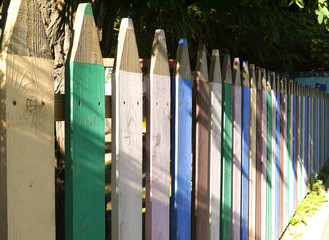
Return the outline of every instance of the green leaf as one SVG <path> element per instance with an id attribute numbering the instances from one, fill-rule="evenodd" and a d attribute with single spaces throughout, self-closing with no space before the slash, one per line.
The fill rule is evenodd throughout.
<path id="1" fill-rule="evenodd" d="M 302 0 L 295 0 L 295 2 L 298 6 L 300 8 L 304 8 L 304 1 Z"/>
<path id="2" fill-rule="evenodd" d="M 323 12 L 319 13 L 318 18 L 318 23 L 321 24 L 322 24 L 323 20 L 323 13 L 321 13 Z"/>

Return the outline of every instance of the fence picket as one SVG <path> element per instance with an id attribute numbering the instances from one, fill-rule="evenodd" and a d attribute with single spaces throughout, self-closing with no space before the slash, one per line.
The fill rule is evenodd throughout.
<path id="1" fill-rule="evenodd" d="M 1 75 L 0 102 L 0 115 L 1 119 L 0 130 L 1 134 L 0 171 L 0 239 L 55 239 L 55 215 L 54 162 L 54 103 L 53 62 L 42 17 L 36 0 L 18 0 L 10 2 L 6 23 L 2 36 L 0 66 Z"/>
<path id="2" fill-rule="evenodd" d="M 232 158 L 232 201 L 231 216 L 232 214 L 231 223 L 231 239 L 240 239 L 240 232 L 241 200 L 241 139 L 241 103 L 242 105 L 241 96 L 241 82 L 240 65 L 239 58 L 235 58 L 233 64 L 233 73 L 232 96 Z"/>
<path id="3" fill-rule="evenodd" d="M 112 82 L 112 155 L 111 178 L 112 190 L 111 194 L 112 206 L 112 239 L 142 239 L 142 137 L 142 74 L 139 59 L 133 24 L 132 20 L 128 18 L 124 18 L 121 22 L 116 55 L 114 66 L 114 74 Z"/>
<path id="4" fill-rule="evenodd" d="M 169 226 L 170 200 L 169 196 L 170 186 L 170 108 L 171 101 L 170 90 L 170 74 L 165 35 L 164 31 L 159 29 L 155 33 L 153 42 L 149 74 L 147 78 L 146 111 L 147 126 L 146 137 L 146 212 L 145 237 L 150 240 L 155 239 L 164 240 L 169 239 Z"/>
<path id="5" fill-rule="evenodd" d="M 221 210 L 221 227 L 220 232 L 221 239 L 230 239 L 231 231 L 231 217 L 232 219 L 231 210 L 231 193 L 232 167 L 231 163 L 232 159 L 232 79 L 231 68 L 230 55 L 226 54 L 224 57 L 222 74 L 223 84 L 223 103 L 222 138 L 222 172 L 221 191 L 222 195 Z"/>
<path id="6" fill-rule="evenodd" d="M 206 48 L 204 44 L 200 44 L 198 51 L 195 72 L 195 78 L 193 82 L 193 99 L 192 116 L 193 120 L 192 124 L 193 132 L 193 163 L 192 172 L 193 170 L 192 179 L 193 177 L 192 186 L 192 207 L 193 211 L 192 216 L 192 227 L 191 225 L 192 234 L 191 239 L 202 239 L 207 238 L 209 227 L 209 214 L 208 210 L 209 202 L 208 188 L 209 168 L 209 159 L 208 155 L 209 141 L 209 96 L 209 85 Z"/>
<path id="7" fill-rule="evenodd" d="M 256 162 L 257 158 L 256 151 L 256 137 L 257 131 L 256 118 L 257 96 L 257 90 L 256 79 L 255 68 L 254 64 L 250 64 L 250 116 L 249 133 L 250 137 L 249 144 L 249 198 L 249 239 L 255 239 L 256 229 L 256 178 L 257 174 L 256 167 L 257 166 Z"/>
<path id="8" fill-rule="evenodd" d="M 242 149 L 241 162 L 242 167 L 241 174 L 242 174 L 241 194 L 241 238 L 243 240 L 248 240 L 248 220 L 249 216 L 248 207 L 249 191 L 248 187 L 249 181 L 249 152 L 250 130 L 249 126 L 250 120 L 250 85 L 249 81 L 250 81 L 249 75 L 248 62 L 244 61 L 243 63 L 242 82 L 242 116 L 241 121 L 242 135 L 241 148 Z"/>
<path id="9" fill-rule="evenodd" d="M 210 192 L 209 200 L 210 198 L 209 207 L 209 216 L 210 232 L 209 239 L 214 240 L 219 239 L 220 233 L 220 214 L 221 193 L 220 189 L 221 175 L 221 156 L 222 112 L 222 79 L 221 74 L 219 54 L 219 50 L 213 50 L 212 55 L 210 68 L 209 73 L 210 102 L 211 106 L 210 114 L 209 155 L 209 194 Z"/>
<path id="10" fill-rule="evenodd" d="M 192 77 L 187 43 L 187 39 L 180 39 L 178 45 L 176 57 L 176 63 L 174 72 L 174 76 L 172 84 L 172 113 L 173 117 L 172 126 L 172 139 L 171 143 L 172 149 L 172 163 L 171 184 L 172 188 L 171 195 L 171 235 L 170 235 L 173 240 L 180 239 L 190 239 L 191 235 L 191 170 L 192 120 Z"/>

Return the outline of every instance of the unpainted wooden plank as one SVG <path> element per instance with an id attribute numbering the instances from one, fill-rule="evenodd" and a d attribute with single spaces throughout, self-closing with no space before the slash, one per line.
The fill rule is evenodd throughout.
<path id="1" fill-rule="evenodd" d="M 221 230 L 220 234 L 221 239 L 230 239 L 231 231 L 230 232 L 231 226 L 231 194 L 232 188 L 231 184 L 232 174 L 232 167 L 231 163 L 232 159 L 232 98 L 232 79 L 231 68 L 230 55 L 226 54 L 224 57 L 222 74 L 223 84 L 223 102 L 222 137 L 222 171 L 221 190 L 222 194 L 221 209 Z"/>
<path id="2" fill-rule="evenodd" d="M 101 52 L 97 35 L 97 30 L 90 4 L 80 4 L 78 7 L 74 25 L 75 29 L 71 51 L 65 69 L 65 101 L 66 105 L 65 120 L 65 163 L 66 167 L 65 176 L 65 239 L 105 239 L 105 214 L 104 209 L 105 201 L 104 197 L 105 193 L 105 150 L 104 146 L 105 138 L 105 110 L 104 106 L 105 86 L 105 75 Z"/>
<path id="3" fill-rule="evenodd" d="M 296 208 L 296 201 L 295 197 L 296 189 L 296 104 L 295 85 L 293 81 L 292 86 L 292 152 L 292 159 L 291 164 L 292 162 L 291 169 L 291 207 L 290 216 L 293 216 L 294 213 Z"/>
<path id="4" fill-rule="evenodd" d="M 142 74 L 139 62 L 138 52 L 132 19 L 124 18 L 121 22 L 118 40 L 116 56 L 114 67 L 114 75 L 112 81 L 112 154 L 111 178 L 112 190 L 111 194 L 112 206 L 112 239 L 142 239 L 142 93 Z"/>
<path id="5" fill-rule="evenodd" d="M 1 137 L 0 170 L 0 239 L 24 239 L 28 240 L 41 239 L 55 239 L 55 216 L 54 165 L 54 98 L 53 75 L 53 61 L 42 17 L 36 0 L 18 0 L 10 2 L 5 26 L 2 37 L 0 61 L 0 115 L 1 119 L 0 128 Z"/>
<path id="6" fill-rule="evenodd" d="M 212 52 L 211 63 L 209 73 L 209 77 L 210 107 L 211 105 L 210 114 L 210 122 L 209 145 L 209 196 L 209 239 L 214 240 L 218 240 L 220 236 L 220 214 L 221 192 L 221 188 L 220 184 L 221 180 L 221 145 L 222 123 L 222 81 L 220 63 L 219 54 L 219 50 L 213 50 Z"/>
<path id="7" fill-rule="evenodd" d="M 249 183 L 249 152 L 250 130 L 250 82 L 249 84 L 250 79 L 249 75 L 248 62 L 244 61 L 242 71 L 242 116 L 241 121 L 242 119 L 241 126 L 242 130 L 241 137 L 242 135 L 241 146 L 242 151 L 241 156 L 241 167 L 242 165 L 241 174 L 242 179 L 241 184 L 241 227 L 240 234 L 242 240 L 248 240 L 248 232 L 249 209 L 248 205 L 249 197 L 249 191 L 248 187 Z"/>
<path id="8" fill-rule="evenodd" d="M 241 107 L 242 103 L 241 94 L 241 82 L 240 63 L 239 58 L 234 58 L 233 65 L 233 75 L 232 98 L 232 147 L 232 201 L 231 216 L 232 214 L 231 223 L 231 239 L 240 239 L 240 230 L 241 208 L 241 139 L 241 113 L 242 109 Z"/>
<path id="9" fill-rule="evenodd" d="M 250 110 L 249 137 L 249 215 L 249 235 L 248 233 L 249 239 L 255 239 L 256 229 L 256 177 L 257 173 L 256 168 L 256 138 L 257 132 L 256 123 L 256 119 L 257 93 L 256 82 L 255 65 L 251 63 L 249 68 L 250 72 Z"/>
<path id="10" fill-rule="evenodd" d="M 181 239 L 190 239 L 191 235 L 191 165 L 192 161 L 191 157 L 192 133 L 192 77 L 187 43 L 187 39 L 180 39 L 178 45 L 176 57 L 176 63 L 172 85 L 172 126 L 171 157 L 172 161 L 171 174 L 171 217 L 170 222 L 171 226 L 170 230 L 171 232 L 170 236 L 172 240 Z"/>
<path id="11" fill-rule="evenodd" d="M 192 207 L 193 211 L 192 214 L 191 239 L 203 239 L 208 237 L 209 223 L 209 214 L 208 210 L 209 206 L 208 184 L 209 172 L 209 159 L 208 155 L 209 141 L 209 85 L 206 48 L 204 44 L 200 44 L 197 55 L 195 73 L 195 77 L 193 83 L 193 105 L 192 109 L 193 113 L 193 120 L 192 124 L 193 128 L 193 137 L 194 143 L 193 150 L 192 197 Z"/>
<path id="12" fill-rule="evenodd" d="M 170 199 L 169 195 L 170 189 L 170 112 L 171 100 L 170 75 L 165 34 L 161 28 L 155 31 L 152 49 L 151 59 L 149 73 L 147 77 L 146 100 L 146 128 L 146 195 L 145 238 L 149 240 L 154 239 L 165 240 L 169 240 L 169 227 Z"/>

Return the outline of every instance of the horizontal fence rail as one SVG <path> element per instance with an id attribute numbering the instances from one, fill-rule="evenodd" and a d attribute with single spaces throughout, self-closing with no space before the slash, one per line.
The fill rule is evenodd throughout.
<path id="1" fill-rule="evenodd" d="M 65 121 L 65 239 L 160 239 L 278 239 L 283 233 L 300 202 L 308 193 L 308 181 L 313 181 L 328 160 L 329 140 L 328 114 L 329 110 L 329 99 L 327 94 L 260 67 L 225 54 L 221 60 L 218 48 L 212 51 L 208 72 L 206 44 L 199 45 L 195 72 L 191 71 L 187 39 L 178 40 L 176 59 L 168 59 L 165 30 L 155 30 L 151 59 L 140 59 L 132 19 L 126 18 L 121 20 L 115 59 L 102 58 L 91 5 L 80 4 L 75 18 L 73 42 L 65 68 L 65 94 L 54 95 L 53 82 L 53 62 L 36 0 L 11 1 L 2 43 L 0 63 L 0 132 L 1 136 L 0 167 L 0 239 L 55 239 L 54 150 L 54 121 Z M 111 118 L 111 148 L 110 179 L 105 179 L 105 118 Z M 108 68 L 112 69 L 110 80 L 112 94 L 105 94 L 105 74 Z M 105 202 L 105 183 L 111 188 L 111 197 Z M 143 93 L 143 78 L 147 86 Z M 106 203 L 111 216 L 105 210 Z"/>

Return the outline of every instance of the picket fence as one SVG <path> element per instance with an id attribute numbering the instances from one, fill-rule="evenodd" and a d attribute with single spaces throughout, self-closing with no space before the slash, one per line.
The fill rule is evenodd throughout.
<path id="1" fill-rule="evenodd" d="M 208 73 L 206 46 L 200 44 L 194 77 L 191 72 L 187 40 L 179 39 L 174 70 L 171 78 L 164 31 L 159 29 L 155 33 L 147 78 L 146 103 L 143 103 L 142 74 L 132 20 L 124 18 L 121 22 L 112 79 L 112 96 L 105 96 L 104 89 L 105 84 L 104 67 L 90 4 L 80 4 L 75 17 L 73 41 L 65 70 L 65 96 L 54 96 L 53 81 L 53 64 L 37 0 L 11 1 L 1 49 L 0 116 L 1 149 L 0 162 L 0 239 L 55 239 L 54 146 L 54 120 L 65 120 L 65 239 L 105 239 L 105 210 L 104 117 L 112 117 L 111 210 L 111 239 L 142 239 L 144 226 L 146 239 L 278 239 L 286 227 L 298 204 L 307 195 L 307 183 L 314 173 L 318 173 L 328 158 L 328 96 L 322 92 L 289 80 L 284 77 L 243 61 L 241 69 L 239 58 L 234 58 L 232 69 L 230 55 L 225 55 L 221 69 L 219 51 L 213 49 Z M 146 202 L 145 227 L 142 223 L 142 169 L 143 149 L 142 132 L 143 104 L 146 104 Z"/>

